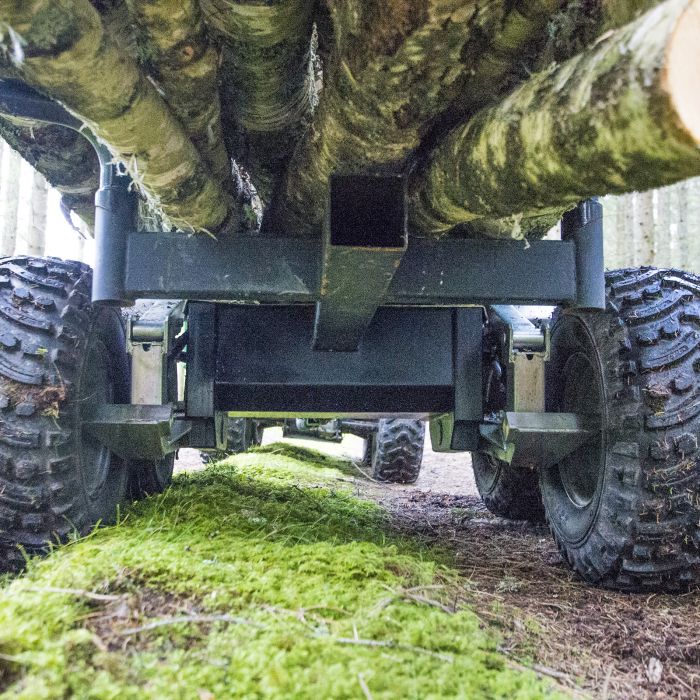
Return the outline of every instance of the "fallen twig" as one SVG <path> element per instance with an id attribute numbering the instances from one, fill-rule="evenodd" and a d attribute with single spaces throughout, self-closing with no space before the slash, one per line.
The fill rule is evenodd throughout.
<path id="1" fill-rule="evenodd" d="M 25 590 L 32 592 L 45 593 L 51 593 L 69 595 L 86 598 L 90 600 L 101 602 L 112 602 L 121 600 L 124 596 L 105 594 L 101 594 L 86 590 L 69 588 L 47 587 L 30 587 Z"/>
<path id="2" fill-rule="evenodd" d="M 244 618 L 223 614 L 219 615 L 199 615 L 181 616 L 159 619 L 135 628 L 130 628 L 120 631 L 118 635 L 127 636 L 153 630 L 157 628 L 179 624 L 195 624 L 219 622 L 223 622 L 233 624 L 247 625 L 261 629 L 266 629 L 266 626 Z"/>
<path id="3" fill-rule="evenodd" d="M 424 654 L 439 659 L 448 663 L 453 663 L 454 659 L 451 655 L 443 654 L 421 647 L 399 643 L 392 640 L 377 640 L 357 638 L 333 637 L 329 637 L 329 640 L 335 643 L 373 647 L 378 647 L 387 648 Z"/>
<path id="4" fill-rule="evenodd" d="M 358 673 L 358 680 L 361 688 L 365 696 L 366 700 L 373 700 L 373 697 L 369 688 L 365 681 L 362 673 Z"/>

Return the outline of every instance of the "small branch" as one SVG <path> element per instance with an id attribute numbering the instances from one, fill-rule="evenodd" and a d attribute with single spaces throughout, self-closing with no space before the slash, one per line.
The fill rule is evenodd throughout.
<path id="1" fill-rule="evenodd" d="M 0 653 L 0 661 L 4 661 L 9 663 L 13 663 L 22 665 L 26 665 L 27 662 L 23 661 L 19 657 Z"/>
<path id="2" fill-rule="evenodd" d="M 330 637 L 329 640 L 338 644 L 356 645 L 361 646 L 372 647 L 387 648 L 424 654 L 441 660 L 448 663 L 453 663 L 454 659 L 451 655 L 443 654 L 421 647 L 399 643 L 391 640 L 375 640 L 358 638 Z M 316 638 L 321 638 L 317 635 Z"/>
<path id="3" fill-rule="evenodd" d="M 120 600 L 125 596 L 101 594 L 81 589 L 52 587 L 32 587 L 25 589 L 31 592 L 60 594 L 86 598 L 90 600 L 101 602 L 112 602 Z"/>
<path id="4" fill-rule="evenodd" d="M 181 616 L 159 619 L 138 627 L 125 629 L 118 633 L 122 636 L 129 636 L 156 629 L 162 627 L 180 624 L 198 624 L 220 622 L 231 624 L 248 625 L 260 629 L 266 629 L 266 626 L 243 618 L 223 614 L 219 615 L 201 615 Z"/>

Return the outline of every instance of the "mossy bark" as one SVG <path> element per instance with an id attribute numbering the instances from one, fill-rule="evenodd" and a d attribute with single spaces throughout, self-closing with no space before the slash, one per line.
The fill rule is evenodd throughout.
<path id="1" fill-rule="evenodd" d="M 5 44 L 26 81 L 62 102 L 85 122 L 125 165 L 136 182 L 154 199 L 173 225 L 190 230 L 216 230 L 225 221 L 233 206 L 232 199 L 225 194 L 183 129 L 156 90 L 139 69 L 138 65 L 125 51 L 114 45 L 105 31 L 98 13 L 87 0 L 0 0 L 0 22 L 12 30 L 3 32 Z"/>
<path id="2" fill-rule="evenodd" d="M 264 226 L 296 235 L 317 235 L 323 220 L 330 175 L 335 172 L 399 172 L 409 167 L 415 152 L 445 120 L 451 122 L 490 100 L 522 77 L 528 71 L 528 57 L 536 54 L 537 39 L 543 41 L 549 16 L 562 5 L 559 0 L 537 0 L 533 2 L 426 0 L 421 2 L 329 0 L 335 44 L 320 103 L 311 128 L 295 153 L 278 196 Z"/>
<path id="3" fill-rule="evenodd" d="M 268 201 L 277 181 L 284 170 L 312 109 L 313 91 L 308 68 L 315 0 L 246 0 L 234 2 L 230 0 L 201 0 L 202 11 L 208 25 L 224 46 L 221 71 L 221 90 L 226 109 L 226 136 L 229 150 L 250 173 L 256 188 L 264 200 Z"/>
<path id="4" fill-rule="evenodd" d="M 94 196 L 99 184 L 99 168 L 94 150 L 85 138 L 73 130 L 62 127 L 37 124 L 30 127 L 18 125 L 0 117 L 0 136 L 28 162 L 46 178 L 48 182 L 61 193 L 63 203 L 68 210 L 72 210 L 91 227 L 94 221 Z"/>
<path id="5" fill-rule="evenodd" d="M 206 162 L 217 180 L 230 187 L 232 182 L 230 161 L 223 142 L 218 80 L 219 52 L 209 43 L 198 3 L 189 0 L 173 3 L 166 0 L 126 0 L 135 31 L 139 57 L 146 70 L 156 81 L 163 97 Z"/>
<path id="6" fill-rule="evenodd" d="M 589 196 L 620 193 L 663 186 L 700 173 L 700 150 L 692 131 L 679 115 L 675 98 L 667 82 L 667 62 L 670 43 L 690 4 L 696 12 L 699 4 L 681 0 L 668 0 L 633 22 L 617 30 L 577 57 L 535 75 L 495 107 L 482 110 L 466 124 L 454 130 L 430 156 L 428 167 L 416 175 L 412 184 L 411 217 L 414 227 L 423 232 L 438 235 L 469 221 L 472 230 L 491 236 L 518 237 L 539 232 L 566 209 Z M 697 91 L 700 86 L 689 75 L 687 90 Z"/>

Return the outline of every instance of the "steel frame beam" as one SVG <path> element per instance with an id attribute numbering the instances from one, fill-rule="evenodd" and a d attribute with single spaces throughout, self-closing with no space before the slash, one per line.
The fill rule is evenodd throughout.
<path id="1" fill-rule="evenodd" d="M 129 178 L 120 175 L 107 149 L 64 108 L 18 81 L 0 79 L 0 112 L 76 129 L 93 143 L 101 166 L 101 185 L 96 197 L 96 259 L 92 301 L 125 305 L 138 298 L 192 299 L 284 304 L 321 302 L 319 317 L 323 321 L 331 287 L 346 283 L 344 277 L 324 275 L 322 242 L 289 237 L 232 237 L 217 242 L 205 236 L 187 236 L 180 233 L 134 233 L 135 198 L 128 190 Z M 393 279 L 382 266 L 374 282 L 371 303 L 364 303 L 362 320 L 348 335 L 346 345 L 352 344 L 378 305 L 456 305 L 510 303 L 570 304 L 588 308 L 604 308 L 604 272 L 602 246 L 602 206 L 591 200 L 563 218 L 563 241 L 535 241 L 528 246 L 520 241 L 461 240 L 425 240 L 412 237 Z M 347 315 L 358 302 L 356 293 L 346 302 L 333 305 L 334 315 Z M 403 245 L 390 245 L 388 266 L 397 265 Z M 356 236 L 363 226 L 356 224 L 350 246 L 359 254 Z M 317 346 L 324 346 L 324 322 L 317 333 Z"/>
<path id="2" fill-rule="evenodd" d="M 231 301 L 254 304 L 314 304 L 321 298 L 322 241 L 289 237 L 239 236 L 219 243 L 205 236 L 188 236 L 178 233 L 131 233 L 126 235 L 126 250 L 123 288 L 119 292 L 126 299 L 149 298 L 179 298 L 207 301 Z M 520 241 L 464 240 L 435 240 L 412 238 L 384 297 L 383 306 L 439 306 L 480 305 L 502 302 L 517 304 L 577 304 L 576 245 L 573 241 L 534 241 L 527 247 Z M 362 272 L 356 270 L 357 285 L 362 286 Z"/>

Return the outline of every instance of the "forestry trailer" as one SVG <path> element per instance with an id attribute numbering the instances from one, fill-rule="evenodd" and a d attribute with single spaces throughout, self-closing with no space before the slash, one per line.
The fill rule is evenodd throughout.
<path id="1" fill-rule="evenodd" d="M 602 207 L 595 196 L 665 185 L 700 173 L 699 3 L 686 0 L 587 3 L 601 12 L 578 23 L 584 3 L 433 0 L 425 3 L 334 0 L 318 4 L 300 1 L 269 3 L 181 2 L 204 17 L 166 62 L 160 30 L 181 16 L 157 11 L 174 4 L 128 0 L 129 26 L 148 26 L 149 52 L 130 55 L 110 2 L 0 0 L 0 30 L 11 63 L 0 56 L 0 129 L 37 167 L 60 180 L 61 161 L 75 163 L 85 136 L 98 154 L 100 179 L 94 207 L 95 270 L 79 262 L 22 256 L 0 260 L 0 548 L 7 562 L 113 519 L 121 503 L 166 489 L 177 449 L 227 450 L 227 415 L 258 420 L 426 420 L 435 451 L 469 453 L 486 506 L 504 518 L 546 520 L 566 561 L 586 582 L 629 591 L 682 590 L 700 580 L 700 277 L 685 272 L 647 267 L 604 272 Z M 316 49 L 328 58 L 318 110 L 298 119 L 262 107 L 288 93 L 272 79 L 290 73 L 294 56 L 315 58 Z M 242 210 L 225 182 L 237 142 L 251 166 L 233 170 L 244 191 L 251 175 L 267 203 L 262 229 L 231 230 Z M 577 6 L 567 18 L 595 34 L 548 45 L 558 13 Z M 557 307 L 550 322 L 532 321 L 518 307 L 531 304 Z M 271 26 L 304 36 L 316 22 L 310 51 L 288 37 L 278 42 Z M 163 218 L 144 226 L 142 193 Z M 269 12 L 270 23 L 240 30 L 253 12 Z M 63 194 L 70 200 L 80 186 L 74 168 Z M 560 218 L 561 239 L 545 240 L 542 233 Z M 255 214 L 255 192 L 248 186 L 247 216 Z M 322 74 L 313 60 L 309 71 L 318 89 Z M 79 135 L 56 141 L 57 125 Z M 178 385 L 177 363 L 186 365 L 185 385 Z M 195 84 L 205 73 L 205 60 L 215 78 Z M 220 85 L 215 71 L 228 65 Z"/>

